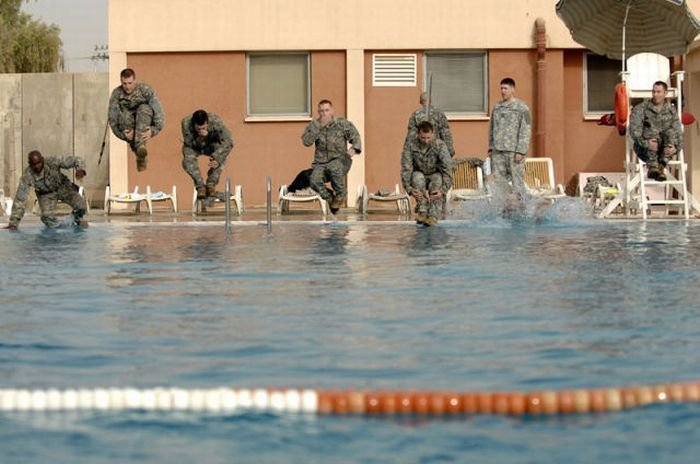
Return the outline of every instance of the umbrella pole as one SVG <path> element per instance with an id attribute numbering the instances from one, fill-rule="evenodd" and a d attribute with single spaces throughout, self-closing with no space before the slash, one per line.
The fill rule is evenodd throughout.
<path id="1" fill-rule="evenodd" d="M 625 73 L 626 69 L 626 27 L 628 19 L 629 11 L 631 6 L 632 0 L 629 0 L 627 4 L 624 18 L 623 22 L 622 35 L 622 72 Z"/>

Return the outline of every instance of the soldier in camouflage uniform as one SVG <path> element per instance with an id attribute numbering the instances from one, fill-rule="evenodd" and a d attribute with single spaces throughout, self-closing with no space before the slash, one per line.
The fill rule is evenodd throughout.
<path id="1" fill-rule="evenodd" d="M 335 116 L 332 104 L 329 100 L 321 100 L 318 105 L 319 118 L 311 121 L 305 129 L 301 137 L 304 146 L 315 145 L 315 150 L 310 181 L 311 188 L 319 194 L 324 200 L 328 201 L 331 212 L 335 214 L 344 203 L 347 195 L 346 183 L 345 178 L 352 164 L 352 156 L 359 155 L 362 150 L 360 134 L 351 121 Z M 325 179 L 330 179 L 332 190 L 325 185 Z"/>
<path id="2" fill-rule="evenodd" d="M 35 150 L 28 154 L 28 167 L 23 171 L 15 197 L 9 222 L 8 229 L 16 230 L 25 213 L 25 205 L 32 187 L 35 191 L 41 212 L 41 220 L 47 227 L 55 227 L 60 223 L 55 216 L 55 209 L 59 200 L 69 204 L 72 208 L 72 214 L 76 225 L 86 227 L 88 222 L 82 219 L 87 210 L 84 198 L 79 194 L 76 186 L 60 170 L 74 168 L 76 179 L 81 180 L 86 174 L 82 158 L 71 156 L 56 157 L 50 156 L 44 158 L 40 152 Z"/>
<path id="3" fill-rule="evenodd" d="M 506 77 L 500 81 L 500 89 L 502 100 L 494 106 L 490 120 L 488 136 L 488 150 L 491 161 L 494 178 L 493 185 L 496 195 L 503 199 L 512 191 L 522 198 L 528 192 L 524 181 L 525 161 L 529 146 L 531 134 L 531 118 L 529 108 L 522 100 L 515 98 L 515 82 L 512 78 Z"/>
<path id="4" fill-rule="evenodd" d="M 445 142 L 451 157 L 454 157 L 455 153 L 452 136 L 447 118 L 441 110 L 435 107 L 430 105 L 429 95 L 425 92 L 420 95 L 420 103 L 421 107 L 414 112 L 410 117 L 408 123 L 407 134 L 404 145 L 406 145 L 413 142 L 418 134 L 418 125 L 424 121 L 429 121 L 435 129 L 435 137 Z"/>
<path id="5" fill-rule="evenodd" d="M 664 81 L 657 81 L 652 85 L 652 99 L 647 99 L 633 108 L 630 120 L 630 133 L 633 143 L 633 148 L 638 157 L 647 164 L 647 174 L 648 178 L 662 181 L 666 180 L 664 169 L 668 162 L 682 147 L 682 129 L 677 109 L 666 100 L 668 87 Z"/>
<path id="6" fill-rule="evenodd" d="M 127 142 L 136 156 L 137 170 L 142 171 L 146 169 L 148 152 L 146 148 L 146 142 L 160 132 L 164 125 L 164 113 L 160 102 L 153 89 L 145 83 L 136 83 L 134 70 L 126 67 L 120 74 L 121 85 L 113 90 L 109 101 L 108 114 L 108 122 L 115 136 Z"/>
<path id="7" fill-rule="evenodd" d="M 453 176 L 452 161 L 445 142 L 435 137 L 434 129 L 431 123 L 423 120 L 418 127 L 418 134 L 409 144 L 405 145 L 401 158 L 401 177 L 403 188 L 407 193 L 415 198 L 416 204 L 415 210 L 417 223 L 429 226 L 435 225 L 442 214 L 445 204 L 445 198 L 447 193 L 453 185 Z"/>
<path id="8" fill-rule="evenodd" d="M 194 181 L 198 199 L 215 196 L 216 188 L 226 160 L 234 145 L 232 134 L 217 115 L 199 109 L 190 116 L 183 118 L 182 122 L 183 146 L 182 150 L 183 156 L 182 166 Z M 200 171 L 198 160 L 198 156 L 209 156 L 206 185 Z"/>

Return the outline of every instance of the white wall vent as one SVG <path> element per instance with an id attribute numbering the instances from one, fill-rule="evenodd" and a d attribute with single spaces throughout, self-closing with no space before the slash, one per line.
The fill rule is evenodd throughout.
<path id="1" fill-rule="evenodd" d="M 417 77 L 417 54 L 373 54 L 373 86 L 378 87 L 382 86 L 387 87 L 408 87 L 416 85 Z"/>

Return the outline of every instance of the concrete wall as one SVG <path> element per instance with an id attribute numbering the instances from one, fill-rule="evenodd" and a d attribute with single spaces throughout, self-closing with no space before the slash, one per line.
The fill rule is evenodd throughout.
<path id="1" fill-rule="evenodd" d="M 0 74 L 0 122 L 0 146 L 2 150 L 2 161 L 0 165 L 0 186 L 8 196 L 14 196 L 22 172 L 26 165 L 27 153 L 37 149 L 45 155 L 65 155 L 73 154 L 84 157 L 88 176 L 82 181 L 88 198 L 94 206 L 102 203 L 109 173 L 109 144 L 105 145 L 102 161 L 98 167 L 99 154 L 103 141 L 106 122 L 109 93 L 108 84 L 108 73 L 39 73 L 35 74 Z"/>

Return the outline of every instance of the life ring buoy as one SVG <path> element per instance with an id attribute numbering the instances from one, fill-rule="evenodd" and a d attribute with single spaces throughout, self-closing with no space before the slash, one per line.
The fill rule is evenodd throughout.
<path id="1" fill-rule="evenodd" d="M 615 120 L 616 126 L 620 135 L 626 135 L 626 129 L 629 112 L 629 103 L 628 96 L 625 84 L 622 82 L 616 85 L 615 94 L 615 101 L 614 105 L 615 113 Z"/>

